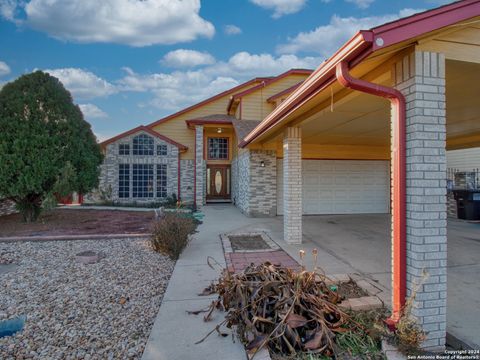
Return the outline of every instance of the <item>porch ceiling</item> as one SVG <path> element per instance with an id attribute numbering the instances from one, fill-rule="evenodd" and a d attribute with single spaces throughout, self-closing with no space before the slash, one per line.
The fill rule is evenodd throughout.
<path id="1" fill-rule="evenodd" d="M 447 139 L 457 138 L 461 136 L 466 136 L 480 134 L 480 103 L 479 99 L 480 91 L 480 64 L 460 61 L 447 60 L 446 75 L 447 121 Z"/>
<path id="2" fill-rule="evenodd" d="M 387 100 L 362 93 L 342 90 L 344 91 L 333 91 L 333 106 L 331 99 L 317 105 L 317 111 L 297 124 L 303 130 L 303 143 L 308 144 L 379 146 L 388 146 L 390 142 L 390 105 Z M 447 128 L 447 148 L 451 149 L 466 147 L 480 146 L 480 102 L 478 98 L 480 91 L 480 64 L 451 60 L 447 60 L 446 67 Z M 381 83 L 386 84 L 390 82 L 389 78 L 383 77 Z M 276 141 L 281 141 L 280 135 Z"/>

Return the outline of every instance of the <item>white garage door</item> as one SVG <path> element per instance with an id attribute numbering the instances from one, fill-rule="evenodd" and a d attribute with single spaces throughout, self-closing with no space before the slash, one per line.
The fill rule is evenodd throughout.
<path id="1" fill-rule="evenodd" d="M 388 213 L 390 205 L 390 188 L 389 161 L 340 160 L 303 160 L 302 165 L 303 197 L 303 214 L 343 214 L 366 213 Z M 277 214 L 283 214 L 283 160 L 279 159 L 277 163 Z"/>

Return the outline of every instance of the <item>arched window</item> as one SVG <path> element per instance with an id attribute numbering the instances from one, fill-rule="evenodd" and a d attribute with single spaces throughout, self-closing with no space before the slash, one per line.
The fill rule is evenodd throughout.
<path id="1" fill-rule="evenodd" d="M 154 141 L 152 137 L 144 134 L 140 134 L 140 135 L 134 137 L 133 140 L 133 155 L 153 155 L 154 153 Z"/>

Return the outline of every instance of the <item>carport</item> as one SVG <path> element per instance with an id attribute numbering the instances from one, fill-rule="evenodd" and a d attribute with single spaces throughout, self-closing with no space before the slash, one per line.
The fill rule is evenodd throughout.
<path id="1" fill-rule="evenodd" d="M 366 31 L 360 31 L 320 67 L 244 139 L 243 146 L 275 147 L 282 166 L 276 182 L 282 187 L 280 208 L 284 215 L 284 238 L 288 243 L 302 242 L 302 217 L 304 213 L 347 212 L 391 213 L 392 305 L 392 325 L 398 320 L 407 296 L 417 289 L 413 314 L 429 334 L 423 346 L 430 349 L 441 349 L 445 346 L 447 286 L 446 150 L 478 146 L 480 142 L 480 105 L 476 98 L 480 91 L 480 1 L 468 0 L 455 3 Z M 390 164 L 390 192 L 384 190 L 385 180 L 373 162 Z M 378 261 L 373 247 L 371 261 Z M 330 168 L 334 168 L 333 175 L 324 175 Z M 318 161 L 320 165 L 310 165 L 310 161 Z M 348 209 L 349 202 L 358 210 Z M 374 205 L 368 209 L 369 198 Z M 341 191 L 348 192 L 342 199 Z M 352 166 L 360 170 L 351 172 Z"/>
<path id="2" fill-rule="evenodd" d="M 303 216 L 303 239 L 308 247 L 315 247 L 336 259 L 339 265 L 328 264 L 334 272 L 346 273 L 351 272 L 358 273 L 378 283 L 384 291 L 381 295 L 386 304 L 390 304 L 389 294 L 391 294 L 391 260 L 389 255 L 391 251 L 388 239 L 390 230 L 390 216 L 386 214 L 355 214 L 351 215 L 337 215 Z M 450 335 L 476 350 L 480 347 L 480 335 L 477 329 L 480 316 L 480 284 L 477 279 L 480 271 L 480 262 L 478 258 L 480 251 L 480 224 L 453 219 L 448 219 L 448 250 L 447 272 L 448 276 L 447 331 Z"/>

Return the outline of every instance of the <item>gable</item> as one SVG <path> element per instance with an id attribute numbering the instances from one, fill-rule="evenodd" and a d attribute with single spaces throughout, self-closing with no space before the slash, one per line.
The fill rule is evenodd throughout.
<path id="1" fill-rule="evenodd" d="M 164 135 L 190 148 L 186 152 L 182 154 L 182 159 L 194 159 L 194 151 L 195 145 L 194 134 L 194 130 L 188 128 L 184 120 L 201 117 L 213 114 L 223 114 L 227 115 L 227 106 L 232 92 L 230 90 L 222 96 L 216 96 L 214 99 L 207 102 L 201 103 L 163 119 L 149 125 L 147 125 L 155 131 Z M 242 86 L 235 89 L 239 90 L 244 90 L 252 87 L 258 84 L 258 81 L 243 84 Z"/>
<path id="2" fill-rule="evenodd" d="M 237 111 L 238 115 L 237 117 L 242 119 L 255 120 L 260 121 L 271 112 L 273 111 L 275 104 L 266 101 L 271 97 L 305 80 L 310 74 L 292 74 L 287 76 L 286 76 L 279 80 L 271 83 L 255 91 L 242 97 L 241 102 Z"/>

